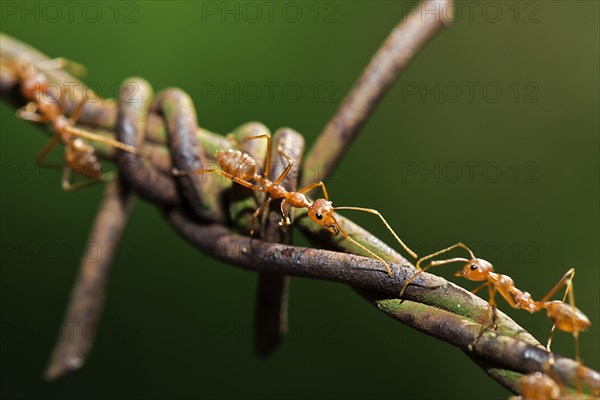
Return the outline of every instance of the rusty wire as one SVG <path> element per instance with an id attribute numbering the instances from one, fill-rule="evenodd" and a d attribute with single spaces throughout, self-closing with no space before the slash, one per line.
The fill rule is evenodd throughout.
<path id="1" fill-rule="evenodd" d="M 108 184 L 89 239 L 89 243 L 96 243 L 103 251 L 102 257 L 95 257 L 83 256 L 78 276 L 74 286 L 64 319 L 66 321 L 77 321 L 83 324 L 97 323 L 100 318 L 106 295 L 105 289 L 110 268 L 133 207 L 134 196 L 131 190 L 120 181 L 113 181 Z M 45 376 L 51 378 L 62 375 L 67 370 L 77 369 L 83 365 L 88 353 L 92 349 L 93 342 L 80 335 L 75 335 L 72 341 L 59 340 L 54 349 Z"/>
<path id="2" fill-rule="evenodd" d="M 122 142 L 147 149 L 153 154 L 149 159 L 100 146 L 96 150 L 106 159 L 116 161 L 122 181 L 109 184 L 91 235 L 92 240 L 114 250 L 128 218 L 131 207 L 131 191 L 160 207 L 172 227 L 186 240 L 200 250 L 228 263 L 260 274 L 257 296 L 257 353 L 265 356 L 274 351 L 284 338 L 287 321 L 287 276 L 295 276 L 326 280 L 351 286 L 364 298 L 386 314 L 412 327 L 460 348 L 494 379 L 515 393 L 520 391 L 518 380 L 523 374 L 544 369 L 551 355 L 526 331 L 500 311 L 497 332 L 487 331 L 472 349 L 467 348 L 479 331 L 481 319 L 488 305 L 484 300 L 437 276 L 425 273 L 418 276 L 406 292 L 403 300 L 398 299 L 399 288 L 414 274 L 414 266 L 380 240 L 349 220 L 340 216 L 340 224 L 356 240 L 390 261 L 393 274 L 391 280 L 376 260 L 360 256 L 361 252 L 309 222 L 304 212 L 296 212 L 296 223 L 311 242 L 336 251 L 290 246 L 290 233 L 281 230 L 277 208 L 267 214 L 261 233 L 262 240 L 235 233 L 231 230 L 246 225 L 248 214 L 228 222 L 224 196 L 230 195 L 239 189 L 189 176 L 174 178 L 169 172 L 172 166 L 185 170 L 198 169 L 216 150 L 231 147 L 227 139 L 198 127 L 194 107 L 188 95 L 180 89 L 169 89 L 154 96 L 150 84 L 140 78 L 131 78 L 123 84 L 118 103 L 105 100 L 85 106 L 80 122 L 84 128 L 116 137 Z M 327 177 L 346 152 L 362 126 L 392 83 L 417 52 L 448 23 L 447 14 L 424 18 L 416 12 L 397 26 L 374 57 L 307 157 L 303 172 L 316 162 L 328 168 L 324 173 Z M 100 315 L 105 296 L 105 285 L 113 254 L 104 251 L 99 267 L 83 262 L 65 318 L 96 322 Z M 57 344 L 45 373 L 52 380 L 82 366 L 90 349 L 90 343 L 63 342 Z M 301 178 L 302 137 L 288 128 L 274 134 L 274 142 L 282 146 L 297 164 L 285 183 L 291 190 Z M 1 58 L 8 61 L 19 58 L 37 62 L 48 58 L 36 50 L 3 34 Z M 577 362 L 554 354 L 555 361 L 551 373 L 564 384 L 573 386 L 577 376 Z M 5 70 L 0 70 L 1 96 L 18 101 L 17 81 Z M 593 390 L 600 390 L 600 373 L 583 367 L 583 381 Z M 77 81 L 63 71 L 48 72 L 48 78 L 58 82 Z M 266 129 L 258 123 L 241 127 L 238 133 L 242 137 L 253 131 Z M 443 10 L 449 1 L 427 0 L 421 6 Z M 67 110 L 72 110 L 79 99 L 75 93 L 68 97 Z M 242 210 L 255 199 L 249 199 L 250 203 L 232 202 L 230 206 Z M 327 141 L 327 152 L 320 151 L 322 141 Z M 280 168 L 275 164 L 271 171 L 275 176 Z M 303 183 L 309 182 L 309 174 L 304 174 Z"/>

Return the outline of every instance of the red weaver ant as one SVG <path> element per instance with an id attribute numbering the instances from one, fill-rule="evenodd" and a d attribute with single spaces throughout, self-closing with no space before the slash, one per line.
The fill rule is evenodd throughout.
<path id="1" fill-rule="evenodd" d="M 268 197 L 253 214 L 251 234 L 253 234 L 253 227 L 256 219 L 266 208 L 273 199 L 282 199 L 280 208 L 283 217 L 282 224 L 289 225 L 290 221 L 286 205 L 296 208 L 306 208 L 310 219 L 327 230 L 334 235 L 342 234 L 345 238 L 373 256 L 384 264 L 389 275 L 391 276 L 391 270 L 387 262 L 370 250 L 350 237 L 340 226 L 335 218 L 334 211 L 339 210 L 352 210 L 370 213 L 378 216 L 397 241 L 412 257 L 417 258 L 416 254 L 405 245 L 378 211 L 373 209 L 354 207 L 333 207 L 323 182 L 314 183 L 294 192 L 289 192 L 280 184 L 292 168 L 294 162 L 278 147 L 278 152 L 287 162 L 287 166 L 275 181 L 270 180 L 268 167 L 265 169 L 264 176 L 260 174 L 260 169 L 256 161 L 248 154 L 238 150 L 229 149 L 217 152 L 216 159 L 220 169 L 210 168 L 191 171 L 182 171 L 174 169 L 173 173 L 177 176 L 204 173 L 215 173 L 227 178 L 249 189 L 266 193 Z M 266 134 L 244 138 L 244 140 L 267 139 L 267 150 L 266 165 L 270 165 L 271 143 L 270 135 Z M 320 186 L 325 197 L 311 202 L 304 194 Z"/>
<path id="2" fill-rule="evenodd" d="M 85 131 L 74 126 L 85 104 L 85 100 L 81 101 L 75 108 L 69 119 L 64 114 L 64 96 L 57 96 L 60 100 L 60 106 L 56 98 L 48 93 L 49 83 L 45 75 L 37 70 L 51 69 L 69 66 L 73 69 L 81 71 L 85 67 L 62 58 L 44 61 L 34 65 L 28 61 L 16 60 L 8 64 L 20 83 L 21 94 L 30 102 L 16 113 L 19 117 L 37 123 L 46 123 L 51 126 L 55 134 L 39 153 L 36 160 L 40 166 L 50 151 L 59 141 L 65 145 L 65 163 L 63 167 L 63 176 L 62 185 L 64 190 L 71 191 L 94 183 L 108 180 L 107 174 L 102 174 L 102 166 L 93 146 L 83 139 L 101 142 L 128 152 L 139 154 L 145 154 L 136 148 L 106 137 Z M 90 180 L 76 184 L 71 184 L 71 171 Z"/>
<path id="3" fill-rule="evenodd" d="M 471 292 L 475 293 L 487 286 L 489 294 L 489 304 L 483 319 L 484 324 L 491 308 L 493 312 L 493 326 L 496 326 L 496 306 L 495 297 L 498 292 L 507 302 L 510 306 L 516 309 L 523 309 L 532 313 L 538 312 L 545 309 L 549 318 L 554 323 L 546 346 L 549 351 L 556 326 L 563 331 L 572 333 L 575 341 L 576 353 L 576 360 L 580 363 L 579 348 L 579 331 L 585 331 L 591 324 L 589 320 L 575 305 L 572 281 L 576 270 L 571 268 L 565 274 L 547 294 L 539 301 L 534 301 L 529 293 L 522 291 L 515 287 L 513 280 L 509 276 L 496 273 L 491 263 L 483 259 L 477 258 L 467 246 L 460 242 L 454 245 L 424 257 L 417 262 L 416 267 L 419 271 L 405 283 L 400 293 L 401 298 L 407 287 L 419 274 L 428 270 L 429 268 L 455 262 L 465 262 L 464 267 L 453 275 L 473 281 L 483 281 L 485 282 Z M 461 248 L 469 252 L 470 258 L 457 257 L 444 260 L 435 260 L 425 267 L 421 268 L 422 262 L 452 250 L 456 248 Z M 549 299 L 563 286 L 567 286 L 562 301 Z M 484 327 L 470 347 L 481 337 Z M 568 294 L 570 304 L 564 303 Z"/>

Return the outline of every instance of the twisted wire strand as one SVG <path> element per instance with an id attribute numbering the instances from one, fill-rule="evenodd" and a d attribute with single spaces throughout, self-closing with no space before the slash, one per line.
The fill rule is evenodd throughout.
<path id="1" fill-rule="evenodd" d="M 520 393 L 518 380 L 522 373 L 544 370 L 551 356 L 529 333 L 499 311 L 497 332 L 487 331 L 470 351 L 468 347 L 479 331 L 481 319 L 488 305 L 484 300 L 437 276 L 425 273 L 418 276 L 406 292 L 404 300 L 397 299 L 399 290 L 414 273 L 414 267 L 394 250 L 348 219 L 340 218 L 341 224 L 353 237 L 390 261 L 393 274 L 391 280 L 376 260 L 346 253 L 272 243 L 235 234 L 224 223 L 226 214 L 219 201 L 227 185 L 209 186 L 192 180 L 175 178 L 168 173 L 172 164 L 182 170 L 193 170 L 216 150 L 231 147 L 230 143 L 220 136 L 198 127 L 193 105 L 187 94 L 179 89 L 169 89 L 154 97 L 150 85 L 142 79 L 132 78 L 123 85 L 118 104 L 102 100 L 85 108 L 81 120 L 82 125 L 116 136 L 121 142 L 140 147 L 151 146 L 164 156 L 147 160 L 139 155 L 99 148 L 100 155 L 116 161 L 123 185 L 136 194 L 160 207 L 172 227 L 186 240 L 199 249 L 221 260 L 248 270 L 268 274 L 296 276 L 332 281 L 353 287 L 364 298 L 386 314 L 416 329 L 438 338 L 463 350 L 494 379 L 515 393 Z M 92 235 L 96 241 L 126 224 L 130 201 L 115 191 L 116 183 L 109 186 Z M 73 293 L 70 309 L 83 304 L 94 311 L 92 318 L 99 318 L 104 296 L 105 268 L 102 277 L 91 277 L 82 272 Z M 47 371 L 47 377 L 53 379 L 81 366 L 90 349 L 90 345 L 72 344 L 71 348 L 56 348 Z M 354 90 L 349 97 L 358 96 L 367 88 L 372 101 L 378 100 L 389 86 L 389 72 L 395 77 L 402 69 L 395 66 L 381 76 L 373 64 L 374 60 L 384 58 L 380 50 L 361 79 L 362 90 Z M 323 247 L 358 253 L 344 242 L 309 224 L 304 214 L 299 211 L 296 221 L 309 240 Z M 5 35 L 0 35 L 1 57 L 6 60 L 24 57 L 34 62 L 48 58 L 37 51 Z M 579 368 L 575 361 L 558 355 L 552 355 L 556 361 L 552 367 L 552 375 L 565 385 L 575 386 Z M 331 156 L 337 163 L 351 143 L 347 134 L 332 135 L 329 139 L 336 143 L 334 155 L 310 153 L 309 159 L 324 162 Z M 0 70 L 1 96 L 18 101 L 17 83 L 7 70 Z M 600 374 L 584 366 L 581 375 L 585 383 L 593 390 L 600 390 Z M 339 122 L 338 130 L 356 135 L 362 123 L 374 109 L 373 104 L 360 121 Z M 435 30 L 426 22 L 408 19 L 412 30 L 419 24 L 429 33 L 419 37 L 429 40 L 444 24 L 434 23 Z M 115 218 L 101 217 L 114 207 L 114 198 L 124 199 L 120 206 L 123 210 Z M 75 79 L 61 71 L 48 78 L 61 82 L 71 82 Z M 81 286 L 99 283 L 95 291 L 82 291 Z M 393 48 L 394 40 L 389 39 L 381 49 Z M 113 255 L 105 253 L 104 263 L 109 266 Z M 346 101 L 337 114 L 347 112 Z M 131 90 L 131 82 L 138 85 L 134 94 Z M 72 107 L 78 96 L 70 96 L 73 100 L 67 108 Z M 364 83 L 369 78 L 374 88 Z"/>

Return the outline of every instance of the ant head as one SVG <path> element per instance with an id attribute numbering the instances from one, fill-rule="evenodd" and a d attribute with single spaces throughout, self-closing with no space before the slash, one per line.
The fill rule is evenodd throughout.
<path id="1" fill-rule="evenodd" d="M 339 232 L 336 221 L 334 217 L 334 210 L 331 202 L 324 199 L 316 199 L 308 208 L 308 214 L 311 220 L 319 225 L 324 227 L 328 229 L 333 235 L 337 235 Z"/>
<path id="2" fill-rule="evenodd" d="M 455 273 L 455 276 L 460 276 L 472 281 L 482 281 L 486 280 L 488 276 L 494 269 L 491 263 L 483 259 L 475 258 L 465 265 L 463 269 Z"/>

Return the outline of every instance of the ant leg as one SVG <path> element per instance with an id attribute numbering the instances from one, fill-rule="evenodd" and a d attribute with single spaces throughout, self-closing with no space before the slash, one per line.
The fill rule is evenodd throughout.
<path id="1" fill-rule="evenodd" d="M 189 171 L 183 171 L 173 168 L 172 171 L 173 175 L 178 176 L 184 176 L 205 173 L 214 173 L 218 174 L 239 184 L 252 190 L 258 191 L 262 191 L 262 188 L 253 184 L 249 182 L 238 178 L 226 172 L 214 169 L 215 168 L 207 169 L 200 169 Z"/>
<path id="2" fill-rule="evenodd" d="M 336 226 L 338 230 L 346 239 L 359 247 L 370 254 L 374 257 L 380 261 L 385 265 L 388 274 L 391 278 L 392 274 L 391 269 L 388 263 L 382 258 L 367 248 L 350 237 L 340 226 L 336 221 Z"/>
<path id="3" fill-rule="evenodd" d="M 415 266 L 418 272 L 411 277 L 404 285 L 400 292 L 399 297 L 402 297 L 408 286 L 419 274 L 426 271 L 432 267 L 460 261 L 463 262 L 469 262 L 470 260 L 464 258 L 458 257 L 453 258 L 445 260 L 437 261 L 432 261 L 427 267 L 423 268 L 420 267 L 421 263 L 424 261 L 445 253 L 450 251 L 458 247 L 465 249 L 470 253 L 473 260 L 475 257 L 471 250 L 465 245 L 461 242 L 458 243 L 428 255 L 418 260 Z"/>
<path id="4" fill-rule="evenodd" d="M 56 101 L 59 102 L 59 110 L 62 115 L 65 115 L 66 105 L 66 97 L 64 93 L 61 93 L 59 97 Z"/>
<path id="5" fill-rule="evenodd" d="M 484 326 L 487 320 L 491 309 L 492 313 L 492 322 L 491 326 L 496 330 L 497 320 L 496 308 L 495 297 L 497 291 L 496 287 L 492 286 L 488 287 L 489 296 L 488 307 L 487 307 L 483 318 L 481 323 L 481 327 L 479 333 L 475 339 L 468 346 L 469 350 L 472 350 L 474 345 L 477 343 L 485 331 L 488 327 Z"/>
<path id="6" fill-rule="evenodd" d="M 253 213 L 252 218 L 250 233 L 251 236 L 255 235 L 254 234 L 254 228 L 255 222 L 258 217 L 266 208 L 270 203 L 272 199 L 270 196 L 269 196 L 257 210 Z"/>
<path id="7" fill-rule="evenodd" d="M 96 184 L 110 181 L 114 179 L 115 175 L 113 171 L 107 172 L 102 175 L 99 180 L 93 180 L 83 181 L 76 183 L 71 183 L 72 177 L 72 170 L 70 166 L 66 165 L 63 168 L 63 175 L 62 186 L 63 190 L 70 192 L 74 191 Z"/>
<path id="8" fill-rule="evenodd" d="M 71 183 L 72 179 L 72 169 L 67 163 L 63 167 L 62 187 L 64 191 L 71 192 L 88 186 L 92 184 L 97 183 L 96 181 L 83 181 L 75 184 Z"/>
<path id="9" fill-rule="evenodd" d="M 423 272 L 426 272 L 429 268 L 455 262 L 469 262 L 476 258 L 474 254 L 466 245 L 459 241 L 458 243 L 428 255 L 418 260 L 415 266 L 418 272 L 411 277 L 404 285 L 400 293 L 401 298 L 405 291 L 408 286 L 417 276 Z M 439 260 L 433 261 L 427 266 L 423 268 L 420 266 L 423 261 L 427 260 L 442 254 L 450 251 L 459 247 L 465 249 L 471 256 L 471 260 L 465 258 L 459 257 L 452 258 L 444 260 Z M 475 290 L 477 291 L 486 286 L 483 285 Z"/>
<path id="10" fill-rule="evenodd" d="M 397 241 L 405 250 L 407 252 L 414 258 L 418 258 L 417 254 L 412 251 L 398 236 L 385 219 L 378 210 L 356 207 L 334 207 L 334 210 L 352 210 L 366 212 L 372 214 L 377 215 L 384 224 L 388 230 L 394 237 Z"/>
<path id="11" fill-rule="evenodd" d="M 22 119 L 32 122 L 41 124 L 44 123 L 49 122 L 49 121 L 46 117 L 36 113 L 21 109 L 17 111 L 17 116 Z"/>
<path id="12" fill-rule="evenodd" d="M 62 186 L 63 190 L 68 191 L 73 191 L 71 182 L 72 174 L 71 175 L 72 170 L 69 166 L 65 164 L 63 167 Z"/>
<path id="13" fill-rule="evenodd" d="M 420 270 L 420 264 L 424 261 L 445 253 L 450 251 L 458 247 L 460 247 L 466 250 L 470 253 L 471 259 L 475 259 L 475 257 L 471 250 L 465 245 L 461 242 L 456 243 L 456 244 L 443 249 L 424 257 L 418 260 L 415 267 Z M 468 262 L 468 260 L 461 258 L 456 258 L 456 261 L 461 261 L 465 260 Z M 432 264 L 437 265 L 438 262 L 432 262 Z"/>
<path id="14" fill-rule="evenodd" d="M 498 291 L 496 287 L 492 285 L 491 284 L 488 288 L 489 299 L 488 301 L 489 305 L 492 309 L 496 309 L 496 304 L 495 297 Z M 481 324 L 483 324 L 487 318 L 485 316 Z M 491 317 L 494 318 L 494 316 Z"/>
<path id="15" fill-rule="evenodd" d="M 308 192 L 315 188 L 320 186 L 324 194 L 325 200 L 329 201 L 329 197 L 325 185 L 322 181 L 319 181 L 319 182 L 312 184 L 300 189 L 298 192 L 303 194 Z"/>
<path id="16" fill-rule="evenodd" d="M 547 301 L 562 287 L 566 285 L 568 286 L 574 277 L 575 273 L 575 269 L 571 267 L 555 285 L 540 301 L 541 304 Z M 563 303 L 565 301 L 568 294 L 568 287 L 562 299 Z"/>
<path id="17" fill-rule="evenodd" d="M 423 258 L 417 263 L 417 267 L 418 271 L 406 281 L 401 291 L 400 292 L 399 297 L 402 297 L 408 286 L 418 275 L 425 272 L 432 267 L 438 266 L 450 263 L 462 261 L 460 262 L 469 262 L 469 260 L 464 258 L 458 257 L 445 260 L 439 260 L 431 262 L 430 264 L 423 268 L 420 267 L 419 264 L 423 259 L 430 258 L 429 256 Z"/>
<path id="18" fill-rule="evenodd" d="M 37 113 L 37 106 L 32 102 L 31 102 L 19 109 L 18 109 L 16 113 L 17 117 L 31 122 L 38 123 L 45 123 L 50 120 L 46 117 Z"/>
<path id="19" fill-rule="evenodd" d="M 281 225 L 285 224 L 287 226 L 291 225 L 291 223 L 287 210 L 286 206 L 285 208 L 286 199 L 285 198 L 281 201 L 280 206 L 280 207 L 283 219 L 282 218 L 282 223 Z"/>
<path id="20" fill-rule="evenodd" d="M 293 162 L 290 158 L 290 157 L 285 154 L 279 146 L 278 151 L 282 157 L 283 157 L 287 160 L 288 164 L 286 167 L 274 183 L 275 185 L 279 185 L 288 174 L 293 166 Z"/>
<path id="21" fill-rule="evenodd" d="M 563 297 L 563 303 L 566 298 L 567 294 L 569 297 L 569 302 L 572 308 L 576 309 L 575 303 L 574 290 L 572 281 L 575 273 L 575 271 L 572 267 L 571 271 L 570 269 L 565 276 L 570 275 L 567 281 L 567 287 L 565 293 Z M 579 331 L 576 330 L 572 332 L 574 338 L 575 346 L 576 357 L 575 359 L 581 367 L 580 347 L 579 338 Z M 576 322 L 576 321 L 573 317 L 571 322 L 574 327 Z"/>
<path id="22" fill-rule="evenodd" d="M 70 182 L 70 178 L 67 182 L 63 181 L 63 190 L 70 192 L 74 191 L 93 185 L 101 183 L 110 181 L 114 178 L 114 174 L 109 173 L 105 173 L 99 180 L 89 181 L 84 181 L 73 184 Z"/>
<path id="23" fill-rule="evenodd" d="M 567 287 L 561 301 L 564 302 L 572 287 L 572 280 L 575 274 L 575 270 L 571 267 L 555 285 L 538 303 L 542 304 L 546 302 L 562 287 L 566 285 Z M 556 324 L 553 324 L 547 343 L 546 349 L 550 352 L 553 338 L 556 328 Z M 574 308 L 574 300 L 572 304 Z"/>
<path id="24" fill-rule="evenodd" d="M 492 325 L 494 330 L 497 330 L 498 323 L 497 307 L 495 307 L 495 296 L 498 292 L 512 308 L 518 308 L 515 302 L 509 293 L 505 292 L 502 287 L 499 291 L 497 287 L 494 287 L 495 289 L 493 296 L 494 296 L 494 300 L 491 300 L 494 302 L 492 318 Z M 471 293 L 476 294 L 479 290 L 492 284 L 488 281 L 471 291 Z"/>
<path id="25" fill-rule="evenodd" d="M 497 307 L 494 306 L 492 309 L 492 329 L 495 331 L 497 331 L 498 326 L 498 322 Z"/>
<path id="26" fill-rule="evenodd" d="M 497 330 L 497 322 L 498 320 L 497 309 L 495 306 L 495 296 L 498 291 L 494 286 L 494 291 L 493 296 L 490 291 L 490 295 L 493 300 L 491 300 L 494 304 L 492 307 L 493 312 L 492 317 L 492 325 L 494 330 Z M 510 296 L 506 295 L 500 290 L 500 293 L 504 299 L 508 302 L 511 307 L 517 308 L 513 300 Z M 475 294 L 481 289 L 485 287 L 490 285 L 490 282 L 486 282 L 478 287 L 471 291 L 471 293 Z"/>
<path id="27" fill-rule="evenodd" d="M 103 143 L 122 150 L 130 153 L 137 154 L 141 155 L 147 158 L 150 156 L 148 153 L 143 150 L 136 148 L 136 147 L 125 144 L 114 139 L 108 138 L 100 135 L 85 131 L 81 129 L 70 126 L 65 127 L 65 132 L 75 136 L 82 137 L 89 140 L 98 142 Z"/>
<path id="28" fill-rule="evenodd" d="M 76 105 L 71 115 L 70 119 L 74 125 L 77 122 L 85 105 L 87 101 L 84 97 L 77 105 Z"/>
<path id="29" fill-rule="evenodd" d="M 43 166 L 43 162 L 49 153 L 59 141 L 59 137 L 57 136 L 53 136 L 40 151 L 37 156 L 36 158 L 36 162 L 39 166 Z"/>
<path id="30" fill-rule="evenodd" d="M 476 294 L 477 292 L 490 284 L 489 282 L 485 282 L 485 283 L 472 290 L 471 291 L 472 294 Z"/>
<path id="31" fill-rule="evenodd" d="M 564 303 L 568 295 L 569 297 L 569 302 L 572 308 L 576 310 L 574 295 L 573 283 L 572 283 L 575 273 L 575 269 L 571 267 L 542 300 L 537 303 L 542 304 L 548 301 L 562 286 L 566 286 L 565 292 L 561 301 Z M 575 359 L 578 364 L 578 369 L 577 390 L 581 391 L 583 373 L 581 368 L 582 364 L 580 354 L 579 331 L 575 330 L 572 333 L 574 340 L 576 354 Z M 556 329 L 556 324 L 553 324 L 547 343 L 546 349 L 551 353 L 551 345 Z M 575 327 L 577 322 L 572 315 L 571 325 Z"/>

